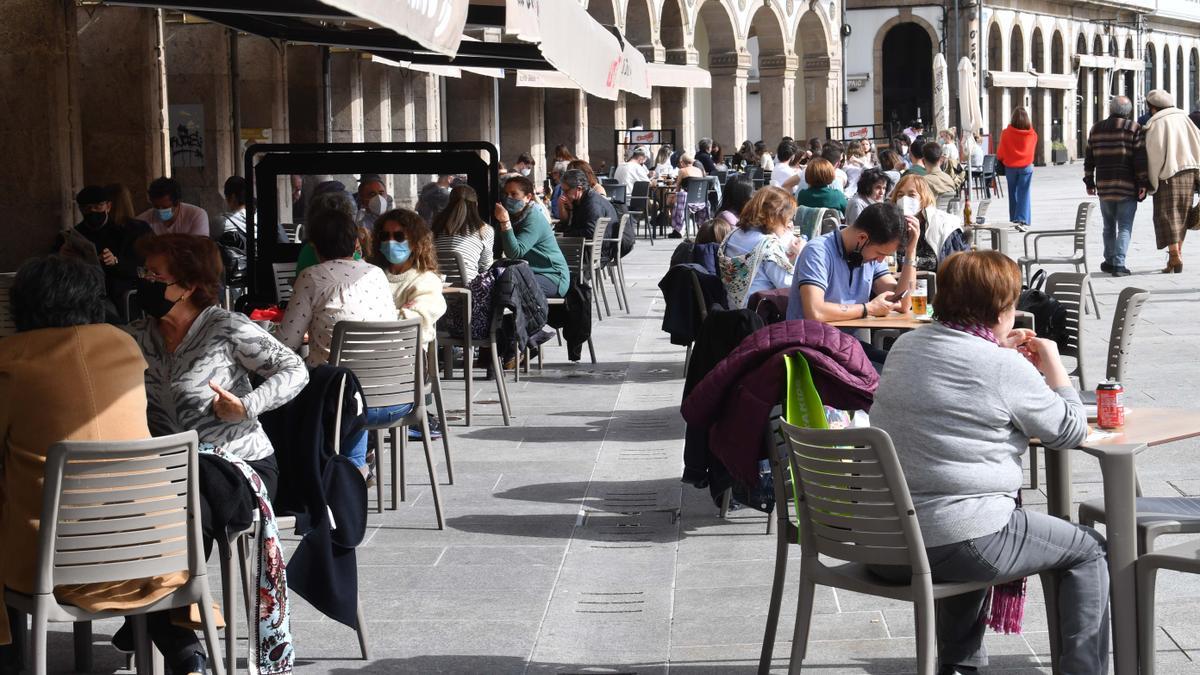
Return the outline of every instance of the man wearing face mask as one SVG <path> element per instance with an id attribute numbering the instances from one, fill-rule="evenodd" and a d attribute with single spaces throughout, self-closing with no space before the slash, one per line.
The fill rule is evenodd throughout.
<path id="1" fill-rule="evenodd" d="M 63 247 L 75 249 L 70 240 L 80 236 L 94 247 L 96 256 L 104 271 L 107 296 L 120 313 L 124 311 L 126 293 L 132 289 L 137 278 L 137 269 L 142 263 L 141 257 L 137 254 L 135 244 L 139 238 L 152 232 L 147 224 L 138 220 L 130 220 L 124 225 L 117 224 L 110 216 L 111 203 L 105 189 L 98 186 L 87 186 L 77 194 L 76 201 L 82 215 L 82 221 L 74 227 L 73 235 L 65 236 L 59 251 L 79 255 L 78 251 L 62 251 Z"/>
<path id="2" fill-rule="evenodd" d="M 535 162 L 528 152 L 521 152 L 512 166 L 511 173 L 529 177 L 532 175 L 535 164 Z"/>
<path id="3" fill-rule="evenodd" d="M 378 174 L 363 174 L 360 179 L 356 199 L 358 210 L 355 220 L 359 226 L 370 229 L 373 225 L 376 218 L 389 210 L 393 207 L 393 200 L 387 193 L 385 183 Z"/>
<path id="4" fill-rule="evenodd" d="M 868 316 L 885 316 L 894 311 L 907 312 L 910 306 L 909 297 L 897 299 L 896 294 L 915 287 L 916 271 L 913 263 L 921 230 L 915 218 L 904 216 L 899 207 L 889 203 L 876 203 L 865 207 L 852 226 L 815 238 L 804 248 L 796 262 L 787 314 L 787 320 L 806 319 L 827 322 L 864 318 Z M 903 240 L 903 254 L 897 258 L 900 275 L 899 280 L 890 272 L 885 262 L 887 256 L 897 254 Z M 864 349 L 873 363 L 882 364 L 885 354 L 864 343 Z"/>
<path id="5" fill-rule="evenodd" d="M 188 234 L 207 237 L 211 236 L 207 212 L 199 207 L 182 202 L 182 189 L 179 183 L 171 178 L 161 177 L 154 180 L 148 188 L 148 196 L 152 207 L 138 216 L 138 219 L 147 222 L 155 234 Z"/>
<path id="6" fill-rule="evenodd" d="M 608 225 L 604 237 L 615 238 L 619 224 L 616 210 L 608 199 L 591 188 L 586 175 L 582 170 L 574 169 L 566 172 L 562 177 L 563 190 L 562 194 L 571 203 L 570 216 L 563 230 L 564 236 L 592 239 L 598 221 L 602 218 L 609 218 Z M 607 244 L 604 248 L 603 262 L 607 263 L 613 253 Z"/>

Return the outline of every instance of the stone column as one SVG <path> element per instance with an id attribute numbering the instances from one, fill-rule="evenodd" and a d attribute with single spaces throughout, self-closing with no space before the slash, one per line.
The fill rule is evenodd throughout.
<path id="1" fill-rule="evenodd" d="M 57 0 L 7 0 L 0 5 L 0 83 L 0 106 L 5 118 L 0 128 L 0 147 L 4 148 L 7 160 L 0 163 L 0 203 L 5 204 L 6 227 L 0 228 L 0 270 L 13 271 L 25 258 L 49 252 L 60 229 L 79 221 L 72 196 L 82 185 L 80 130 L 80 115 L 74 83 L 78 57 L 76 20 L 74 3 Z"/>
<path id="2" fill-rule="evenodd" d="M 363 142 L 365 138 L 365 116 L 362 70 L 363 60 L 358 53 L 345 52 L 333 54 L 331 67 L 332 95 L 332 135 L 334 143 L 355 142 Z"/>
<path id="3" fill-rule="evenodd" d="M 777 54 L 766 57 L 760 57 L 759 64 L 760 97 L 762 121 L 762 137 L 770 145 L 784 136 L 794 136 L 795 127 L 794 88 L 799 59 L 794 55 Z"/>
<path id="4" fill-rule="evenodd" d="M 182 184 L 184 201 L 208 210 L 214 231 L 220 227 L 213 215 L 223 212 L 226 208 L 220 190 L 226 178 L 235 173 L 230 72 L 229 29 L 213 24 L 171 24 L 166 29 L 168 91 L 171 106 L 184 105 L 203 114 L 203 142 L 200 156 L 193 155 L 185 161 L 178 148 L 173 148 L 172 175 Z M 176 121 L 172 126 L 172 138 L 176 137 L 179 125 Z"/>
<path id="5" fill-rule="evenodd" d="M 545 89 L 529 87 L 517 87 L 515 76 L 508 76 L 500 84 L 500 99 L 502 103 L 500 110 L 500 139 L 503 152 L 514 157 L 517 153 L 528 152 L 535 161 L 534 171 L 531 177 L 537 188 L 548 174 L 550 160 L 546 139 Z"/>
<path id="6" fill-rule="evenodd" d="M 78 34 L 79 71 L 86 75 L 78 79 L 83 174 L 85 182 L 96 184 L 121 183 L 130 189 L 135 207 L 139 211 L 149 206 L 145 192 L 149 182 L 165 173 L 162 135 L 152 131 L 160 128 L 161 105 L 165 97 L 160 84 L 157 54 L 156 13 L 152 10 L 121 7 L 76 8 L 77 22 L 87 27 Z"/>
<path id="7" fill-rule="evenodd" d="M 445 122 L 442 118 L 441 110 L 442 80 L 440 76 L 428 74 L 411 73 L 414 91 L 414 99 L 416 106 L 417 141 L 432 142 L 438 142 L 443 140 Z"/>
<path id="8" fill-rule="evenodd" d="M 709 68 L 712 79 L 712 120 L 713 138 L 721 143 L 724 148 L 737 148 L 747 135 L 747 82 L 749 70 L 749 53 L 727 52 L 710 55 Z"/>
<path id="9" fill-rule="evenodd" d="M 363 85 L 364 127 L 364 141 L 369 142 L 393 142 L 393 115 L 392 108 L 391 75 L 393 67 L 373 62 L 364 62 L 361 66 Z M 395 181 L 392 174 L 383 174 L 385 187 L 389 195 L 396 195 Z"/>
<path id="10" fill-rule="evenodd" d="M 465 141 L 475 141 L 480 140 L 496 143 L 494 116 L 494 84 L 492 78 L 464 72 L 461 78 L 446 78 L 446 94 L 448 102 L 453 103 L 447 107 L 447 137 L 452 140 Z M 503 161 L 512 161 L 510 157 L 504 156 Z"/>
<path id="11" fill-rule="evenodd" d="M 652 87 L 648 118 L 649 128 L 661 129 L 663 124 L 662 105 L 662 88 L 658 87 Z"/>
<path id="12" fill-rule="evenodd" d="M 391 68 L 388 73 L 391 80 L 389 88 L 391 95 L 391 127 L 393 140 L 403 142 L 415 142 L 417 138 L 417 108 L 414 85 L 415 73 L 406 69 Z M 394 196 L 397 205 L 414 209 L 419 187 L 418 176 L 414 174 L 396 175 Z"/>
<path id="13" fill-rule="evenodd" d="M 322 107 L 323 88 L 322 77 L 322 57 L 320 48 L 312 45 L 288 45 L 286 51 L 288 128 L 290 142 L 315 143 L 323 141 L 325 123 Z"/>
<path id="14" fill-rule="evenodd" d="M 822 54 L 811 56 L 805 56 L 803 62 L 804 90 L 800 99 L 804 101 L 804 123 L 802 129 L 797 123 L 796 134 L 797 138 L 825 137 L 825 127 L 840 125 L 840 105 L 841 97 L 839 73 L 841 60 Z"/>
<path id="15" fill-rule="evenodd" d="M 251 35 L 239 35 L 238 51 L 240 128 L 244 132 L 243 137 L 260 129 L 269 129 L 271 143 L 288 143 L 290 135 L 288 109 L 287 44 Z M 281 222 L 293 222 L 290 177 L 279 176 L 277 186 L 277 211 Z M 240 152 L 235 157 L 234 173 L 244 175 L 244 153 Z"/>

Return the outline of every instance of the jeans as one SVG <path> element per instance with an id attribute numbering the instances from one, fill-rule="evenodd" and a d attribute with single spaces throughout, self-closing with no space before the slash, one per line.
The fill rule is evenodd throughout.
<path id="1" fill-rule="evenodd" d="M 542 274 L 534 273 L 535 280 L 547 298 L 559 298 L 560 296 L 558 289 L 558 282 Z"/>
<path id="2" fill-rule="evenodd" d="M 412 410 L 412 404 L 400 404 L 391 406 L 369 407 L 366 410 L 367 426 L 382 426 L 390 424 L 408 415 Z M 361 468 L 365 466 L 368 447 L 368 432 L 364 429 L 349 446 L 348 450 L 342 453 L 357 467 Z"/>
<path id="3" fill-rule="evenodd" d="M 974 539 L 926 549 L 934 582 L 986 581 L 1049 572 L 1056 576 L 1059 616 L 1060 672 L 1066 675 L 1108 673 L 1109 635 L 1109 580 L 1103 538 L 1093 530 L 1055 517 L 1018 508 L 1013 512 L 1007 525 L 999 532 Z M 939 600 L 937 604 L 936 623 L 939 662 L 943 667 L 958 665 L 980 667 L 988 665 L 986 649 L 983 644 L 987 589 Z M 872 571 L 885 578 L 897 581 L 907 580 L 911 570 L 898 566 L 872 566 Z"/>
<path id="4" fill-rule="evenodd" d="M 1103 225 L 1104 260 L 1115 268 L 1125 267 L 1125 258 L 1131 236 L 1132 227 L 1138 204 L 1135 199 L 1130 198 L 1118 201 L 1109 201 L 1103 200 L 1099 202 Z"/>
<path id="5" fill-rule="evenodd" d="M 1031 223 L 1030 189 L 1033 170 L 1033 164 L 1018 168 L 1006 167 L 1006 179 L 1008 188 L 1009 214 L 1009 221 L 1027 224 Z"/>

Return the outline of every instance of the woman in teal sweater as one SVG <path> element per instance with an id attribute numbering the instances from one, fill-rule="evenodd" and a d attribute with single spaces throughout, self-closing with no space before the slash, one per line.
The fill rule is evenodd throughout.
<path id="1" fill-rule="evenodd" d="M 847 199 L 843 191 L 833 185 L 836 174 L 835 168 L 828 160 L 818 157 L 809 161 L 805 171 L 805 181 L 809 186 L 797 194 L 797 203 L 802 206 L 835 209 L 844 214 L 847 206 Z"/>
<path id="2" fill-rule="evenodd" d="M 508 178 L 504 188 L 505 196 L 502 204 L 496 204 L 494 215 L 505 257 L 526 260 L 546 296 L 558 298 L 566 294 L 570 281 L 569 269 L 544 211 L 533 202 L 534 189 L 530 179 L 520 175 Z"/>

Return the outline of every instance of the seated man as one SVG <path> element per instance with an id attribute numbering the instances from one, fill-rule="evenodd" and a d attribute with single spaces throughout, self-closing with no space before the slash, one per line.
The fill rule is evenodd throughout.
<path id="1" fill-rule="evenodd" d="M 919 137 L 911 143 L 908 160 L 909 159 L 910 164 L 909 168 L 903 173 L 906 175 L 913 173 L 923 176 L 927 174 L 927 168 L 924 158 L 924 151 L 925 141 L 924 137 Z"/>
<path id="2" fill-rule="evenodd" d="M 929 142 L 924 145 L 922 152 L 927 173 L 925 177 L 926 182 L 935 197 L 945 194 L 956 194 L 961 186 L 960 180 L 955 176 L 948 173 L 941 168 L 943 156 L 943 148 L 939 143 Z"/>
<path id="3" fill-rule="evenodd" d="M 593 237 L 598 219 L 608 218 L 609 222 L 604 237 L 615 238 L 619 223 L 616 210 L 608 199 L 590 187 L 587 175 L 581 170 L 575 169 L 566 171 L 562 178 L 563 194 L 571 203 L 570 216 L 565 225 L 561 222 L 563 235 L 567 237 L 583 237 L 589 239 Z M 606 263 L 613 253 L 606 244 L 603 258 Z M 622 244 L 622 256 L 626 253 Z"/>
<path id="4" fill-rule="evenodd" d="M 104 272 L 106 295 L 124 322 L 130 319 L 124 315 L 126 294 L 133 289 L 138 267 L 142 265 L 142 258 L 137 254 L 135 245 L 138 239 L 152 233 L 146 223 L 132 218 L 125 223 L 118 223 L 113 216 L 111 198 L 102 187 L 88 185 L 77 194 L 76 199 L 82 218 L 73 231 L 63 235 L 59 251 L 93 263 L 98 261 Z"/>
<path id="5" fill-rule="evenodd" d="M 852 226 L 816 238 L 807 245 L 797 260 L 787 312 L 787 320 L 804 319 L 831 322 L 887 315 L 893 311 L 908 312 L 910 304 L 908 296 L 897 302 L 894 294 L 915 287 L 916 273 L 913 262 L 920 233 L 919 223 L 913 218 L 904 216 L 897 205 L 877 202 L 865 208 Z M 903 238 L 906 250 L 896 260 L 901 273 L 898 281 L 884 263 L 886 256 L 896 254 Z M 863 344 L 872 363 L 881 364 L 887 354 Z"/>
<path id="6" fill-rule="evenodd" d="M 627 195 L 632 195 L 635 182 L 641 181 L 650 181 L 650 174 L 645 167 L 648 157 L 645 149 L 639 146 L 634 148 L 628 161 L 617 168 L 614 175 L 615 180 L 626 186 Z"/>
<path id="7" fill-rule="evenodd" d="M 149 224 L 154 234 L 187 234 L 206 237 L 211 236 L 207 211 L 197 206 L 182 202 L 182 188 L 174 178 L 160 177 L 151 182 L 148 189 L 148 197 L 152 207 L 139 215 L 138 219 Z"/>

